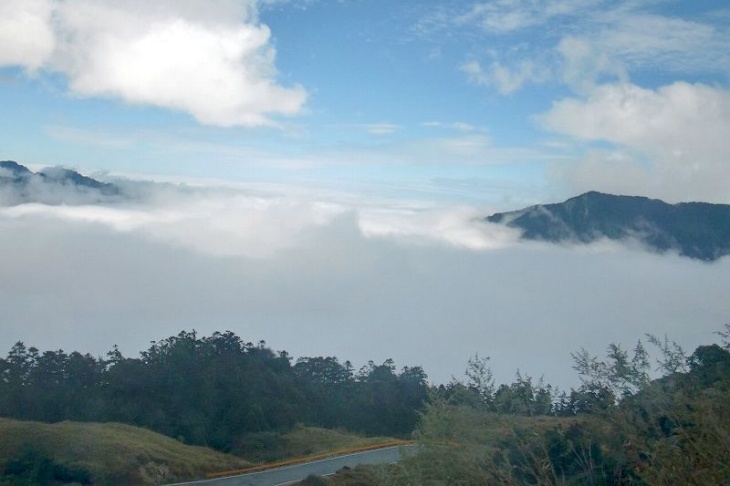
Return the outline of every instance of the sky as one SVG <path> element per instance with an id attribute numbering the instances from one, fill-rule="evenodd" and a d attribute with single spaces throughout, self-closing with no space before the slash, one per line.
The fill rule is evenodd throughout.
<path id="1" fill-rule="evenodd" d="M 720 0 L 541 0 L 446 1 L 438 0 L 128 0 L 4 0 L 0 5 L 0 160 L 15 160 L 34 169 L 61 165 L 122 185 L 138 197 L 128 204 L 24 205 L 0 208 L 0 248 L 8 256 L 0 265 L 0 295 L 5 315 L 0 349 L 20 339 L 40 347 L 87 348 L 100 353 L 118 343 L 129 355 L 184 328 L 210 332 L 226 328 L 298 355 L 334 355 L 357 362 L 394 358 L 399 365 L 423 365 L 435 382 L 459 374 L 471 354 L 489 355 L 501 378 L 510 379 L 516 369 L 570 385 L 570 352 L 584 346 L 598 354 L 612 341 L 666 333 L 690 347 L 706 341 L 728 320 L 730 281 L 727 258 L 710 265 L 606 242 L 583 248 L 519 243 L 517 233 L 478 220 L 494 212 L 561 200 L 592 190 L 680 201 L 730 202 L 730 7 Z"/>

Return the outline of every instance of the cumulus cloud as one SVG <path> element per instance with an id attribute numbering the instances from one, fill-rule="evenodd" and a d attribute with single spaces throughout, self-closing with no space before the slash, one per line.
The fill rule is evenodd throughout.
<path id="1" fill-rule="evenodd" d="M 705 85 L 677 82 L 655 90 L 645 89 L 629 83 L 601 85 L 592 90 L 586 98 L 567 98 L 554 103 L 552 109 L 538 117 L 539 122 L 545 129 L 587 142 L 608 142 L 624 149 L 621 157 L 611 156 L 620 162 L 614 166 L 608 156 L 601 160 L 603 152 L 593 152 L 586 166 L 576 169 L 584 176 L 593 172 L 592 182 L 599 186 L 605 179 L 604 172 L 616 170 L 629 185 L 635 178 L 625 176 L 625 170 L 620 170 L 628 158 L 635 174 L 645 174 L 638 179 L 646 183 L 654 195 L 671 200 L 701 199 L 719 202 L 729 202 L 726 183 L 730 178 L 730 151 L 726 142 L 730 136 L 730 92 L 724 89 Z M 585 169 L 606 163 L 605 171 L 595 171 Z"/>
<path id="2" fill-rule="evenodd" d="M 190 113 L 201 123 L 220 126 L 271 124 L 273 115 L 293 115 L 300 111 L 306 99 L 306 92 L 301 86 L 285 87 L 277 84 L 274 63 L 275 52 L 270 42 L 271 35 L 267 26 L 260 24 L 257 18 L 256 3 L 252 0 L 229 0 L 211 3 L 200 0 L 145 2 L 136 0 L 122 3 L 105 0 L 49 0 L 41 1 L 9 0 L 1 6 L 0 35 L 0 65 L 18 65 L 31 70 L 43 69 L 62 73 L 67 77 L 70 91 L 78 96 L 100 96 L 117 98 L 129 103 L 156 106 Z"/>
<path id="3" fill-rule="evenodd" d="M 24 205 L 0 210 L 0 293 L 3 299 L 3 326 L 0 349 L 8 350 L 17 339 L 44 349 L 80 350 L 103 354 L 115 344 L 131 356 L 154 341 L 194 327 L 200 334 L 229 329 L 254 342 L 261 339 L 296 356 L 334 355 L 360 364 L 392 358 L 400 365 L 422 365 L 436 384 L 461 374 L 470 354 L 490 355 L 498 380 L 511 381 L 516 368 L 564 386 L 577 383 L 568 354 L 582 346 L 599 355 L 612 340 L 629 344 L 644 333 L 667 334 L 689 348 L 709 340 L 727 318 L 730 277 L 727 258 L 710 265 L 670 255 L 661 256 L 615 246 L 589 251 L 532 244 L 511 244 L 511 235 L 494 233 L 492 228 L 472 218 L 481 211 L 390 201 L 323 199 L 316 192 L 291 198 L 286 190 L 269 193 L 153 185 L 146 202 L 122 207 Z"/>
<path id="4" fill-rule="evenodd" d="M 645 89 L 632 84 L 617 84 L 603 85 L 594 90 L 586 99 L 568 98 L 556 102 L 548 113 L 542 117 L 543 126 L 551 130 L 589 140 L 604 140 L 626 144 L 637 148 L 662 152 L 668 148 L 672 153 L 680 150 L 672 145 L 690 147 L 693 152 L 703 149 L 716 156 L 728 149 L 724 139 L 730 132 L 730 91 L 701 84 L 678 82 L 654 90 Z"/>
<path id="5" fill-rule="evenodd" d="M 50 22 L 53 9 L 52 0 L 26 0 L 24 1 L 5 1 L 0 4 L 0 65 L 22 65 L 31 71 L 35 71 L 43 65 L 50 56 L 53 50 L 55 42 L 55 36 Z"/>

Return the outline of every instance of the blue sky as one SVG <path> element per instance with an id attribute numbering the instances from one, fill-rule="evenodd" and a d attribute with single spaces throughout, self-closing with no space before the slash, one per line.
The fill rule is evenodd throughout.
<path id="1" fill-rule="evenodd" d="M 729 202 L 722 178 L 730 178 L 727 138 L 730 133 L 730 50 L 730 9 L 721 1 L 630 0 L 560 1 L 495 0 L 491 1 L 278 0 L 168 1 L 155 3 L 76 0 L 10 0 L 0 6 L 0 101 L 5 115 L 0 122 L 0 141 L 5 157 L 32 164 L 59 165 L 117 173 L 324 185 L 352 191 L 480 204 L 507 209 L 517 204 L 568 197 L 589 189 L 654 196 L 674 201 L 692 199 Z"/>

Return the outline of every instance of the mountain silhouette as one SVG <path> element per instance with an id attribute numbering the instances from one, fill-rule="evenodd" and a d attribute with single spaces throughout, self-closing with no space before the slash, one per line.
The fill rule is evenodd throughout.
<path id="1" fill-rule="evenodd" d="M 730 205 L 693 202 L 669 204 L 660 200 L 643 197 L 613 195 L 592 191 L 559 203 L 532 206 L 518 211 L 493 214 L 485 219 L 490 222 L 502 224 L 522 230 L 522 239 L 555 242 L 567 242 L 588 243 L 604 238 L 615 240 L 635 239 L 659 253 L 674 250 L 683 256 L 706 261 L 714 261 L 730 253 Z"/>
<path id="2" fill-rule="evenodd" d="M 0 206 L 10 206 L 27 203 L 58 204 L 74 205 L 110 202 L 120 199 L 124 196 L 120 188 L 114 184 L 102 182 L 83 175 L 73 170 L 57 167 L 44 168 L 38 172 L 34 172 L 22 165 L 14 161 L 0 161 Z"/>

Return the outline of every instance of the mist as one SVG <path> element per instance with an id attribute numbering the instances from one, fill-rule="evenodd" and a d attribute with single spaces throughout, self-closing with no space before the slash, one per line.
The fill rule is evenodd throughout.
<path id="1" fill-rule="evenodd" d="M 350 195 L 272 188 L 226 188 L 139 184 L 141 197 L 112 205 L 64 205 L 24 204 L 0 209 L 0 302 L 4 311 L 0 348 L 4 355 L 16 341 L 46 349 L 87 352 L 102 356 L 116 344 L 125 356 L 135 356 L 153 342 L 192 328 L 203 334 L 230 329 L 247 341 L 265 340 L 272 349 L 287 351 L 294 356 L 335 356 L 359 366 L 392 358 L 398 366 L 422 366 L 436 385 L 462 376 L 470 355 L 489 356 L 497 382 L 510 382 L 517 371 L 565 388 L 579 384 L 569 354 L 583 348 L 602 355 L 610 342 L 631 346 L 646 333 L 669 336 L 691 352 L 698 344 L 712 342 L 730 314 L 730 258 L 709 264 L 671 254 L 656 255 L 634 245 L 600 242 L 590 246 L 559 246 L 519 242 L 516 231 L 481 221 L 492 208 L 441 206 L 422 201 L 370 200 Z"/>

